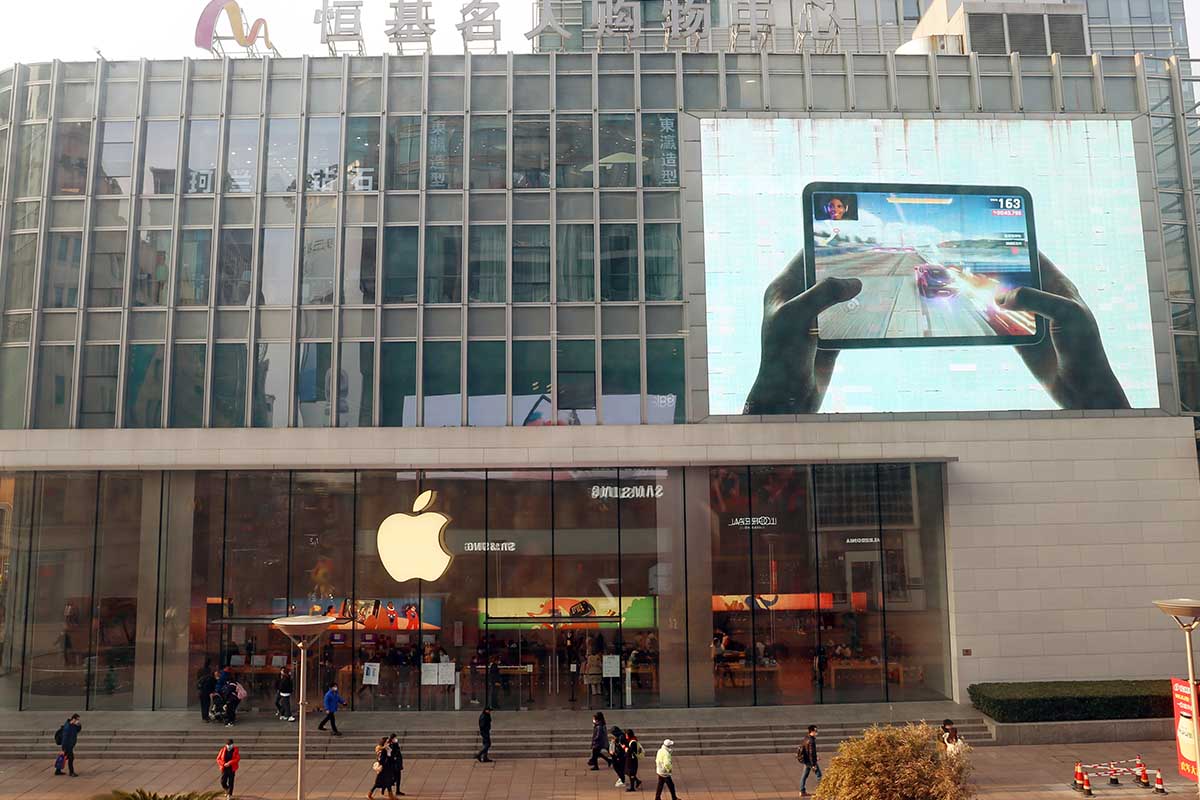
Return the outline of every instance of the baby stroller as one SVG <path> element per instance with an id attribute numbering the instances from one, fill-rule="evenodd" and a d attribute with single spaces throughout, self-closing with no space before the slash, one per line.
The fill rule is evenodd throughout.
<path id="1" fill-rule="evenodd" d="M 214 692 L 211 696 L 210 709 L 210 718 L 212 722 L 222 723 L 227 722 L 228 701 L 222 693 L 218 692 Z"/>

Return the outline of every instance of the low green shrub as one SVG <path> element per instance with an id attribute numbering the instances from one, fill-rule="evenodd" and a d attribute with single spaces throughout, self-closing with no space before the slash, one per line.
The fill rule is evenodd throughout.
<path id="1" fill-rule="evenodd" d="M 162 794 L 141 789 L 131 791 L 123 791 L 115 790 L 109 793 L 97 796 L 92 800 L 214 800 L 224 794 L 217 791 L 189 792 L 166 794 Z"/>
<path id="2" fill-rule="evenodd" d="M 938 730 L 926 724 L 910 724 L 902 726 L 876 726 L 865 731 L 863 737 L 842 742 L 828 765 L 815 791 L 815 800 L 967 800 L 973 796 L 973 789 L 969 782 L 970 768 L 969 757 L 966 753 L 948 754 L 940 742 Z"/>
<path id="3" fill-rule="evenodd" d="M 1024 682 L 1018 683 L 981 683 L 968 686 L 968 695 L 975 708 L 1000 723 L 1159 718 L 1173 716 L 1170 680 L 1106 680 L 1101 681 Z"/>

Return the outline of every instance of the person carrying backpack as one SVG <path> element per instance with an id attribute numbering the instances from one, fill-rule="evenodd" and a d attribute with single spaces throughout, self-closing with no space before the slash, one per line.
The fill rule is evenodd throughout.
<path id="1" fill-rule="evenodd" d="M 74 751 L 78 736 L 82 728 L 79 714 L 74 714 L 65 721 L 55 734 L 55 743 L 61 747 L 61 753 L 55 764 L 55 775 L 63 775 L 62 767 L 67 765 L 70 777 L 76 777 Z"/>
<path id="2" fill-rule="evenodd" d="M 220 771 L 220 784 L 226 793 L 226 800 L 233 800 L 235 778 L 240 762 L 240 752 L 234 745 L 233 739 L 228 739 L 226 745 L 221 748 L 217 754 L 216 763 Z"/>
<path id="3" fill-rule="evenodd" d="M 810 773 L 815 773 L 818 781 L 822 779 L 822 773 L 818 764 L 817 749 L 817 727 L 809 724 L 807 735 L 797 750 L 796 757 L 804 766 L 800 787 L 801 797 L 808 796 L 806 789 L 806 783 Z"/>
<path id="4" fill-rule="evenodd" d="M 639 764 L 639 760 L 645 757 L 645 752 L 637 738 L 634 730 L 628 728 L 625 732 L 626 740 L 625 769 L 626 773 L 626 792 L 632 792 L 639 788 L 643 782 L 637 775 Z"/>

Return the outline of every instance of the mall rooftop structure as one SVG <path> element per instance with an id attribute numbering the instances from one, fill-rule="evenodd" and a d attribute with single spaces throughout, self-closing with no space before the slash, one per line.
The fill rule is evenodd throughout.
<path id="1" fill-rule="evenodd" d="M 924 8 L 861 6 L 844 36 L 856 52 L 659 50 L 32 63 L 0 74 L 0 709 L 187 709 L 202 669 L 226 667 L 250 688 L 247 710 L 271 708 L 271 678 L 294 654 L 270 620 L 291 613 L 335 614 L 309 688 L 339 683 L 355 709 L 622 708 L 960 700 L 975 681 L 1164 676 L 1181 667 L 1174 636 L 1150 601 L 1188 594 L 1200 568 L 1196 416 L 1200 411 L 1195 83 L 1172 38 L 1157 54 L 1105 54 L 1089 8 L 1090 54 L 893 54 Z"/>

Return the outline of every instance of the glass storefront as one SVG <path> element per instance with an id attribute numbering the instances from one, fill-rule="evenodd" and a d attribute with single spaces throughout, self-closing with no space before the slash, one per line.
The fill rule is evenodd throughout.
<path id="1" fill-rule="evenodd" d="M 943 698 L 950 693 L 942 507 L 942 466 L 938 464 L 438 471 L 45 472 L 0 474 L 0 708 L 112 710 L 195 706 L 195 677 L 203 668 L 229 668 L 250 690 L 248 710 L 272 708 L 274 675 L 296 655 L 269 620 L 288 613 L 326 613 L 339 618 L 317 652 L 308 691 L 337 682 L 355 710 L 538 709 L 800 704 Z"/>

